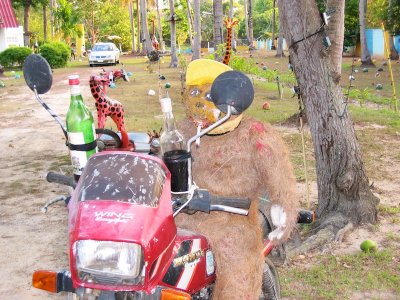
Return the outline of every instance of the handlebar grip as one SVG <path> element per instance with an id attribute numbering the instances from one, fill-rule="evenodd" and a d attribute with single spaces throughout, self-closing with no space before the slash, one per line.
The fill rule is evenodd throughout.
<path id="1" fill-rule="evenodd" d="M 226 206 L 243 209 L 249 209 L 250 207 L 251 202 L 249 198 L 226 197 L 224 197 L 212 196 L 211 199 L 211 205 L 221 205 Z"/>
<path id="2" fill-rule="evenodd" d="M 302 224 L 309 224 L 314 222 L 316 218 L 315 213 L 316 212 L 309 210 L 305 210 L 303 209 L 298 212 L 298 219 L 297 223 Z"/>
<path id="3" fill-rule="evenodd" d="M 76 187 L 76 183 L 73 177 L 68 176 L 61 174 L 53 172 L 48 172 L 46 176 L 46 180 L 51 183 L 53 182 L 56 183 L 62 184 L 74 188 Z"/>

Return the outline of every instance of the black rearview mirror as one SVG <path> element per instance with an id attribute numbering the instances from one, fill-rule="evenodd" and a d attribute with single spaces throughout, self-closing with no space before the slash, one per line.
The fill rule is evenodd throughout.
<path id="1" fill-rule="evenodd" d="M 44 94 L 49 91 L 52 85 L 52 71 L 49 64 L 46 59 L 39 55 L 35 54 L 31 54 L 26 58 L 23 66 L 23 70 L 24 76 L 26 83 L 33 92 L 36 88 L 37 94 Z"/>
<path id="2" fill-rule="evenodd" d="M 232 114 L 240 114 L 250 106 L 253 100 L 254 96 L 254 90 L 253 85 L 249 78 L 241 72 L 235 71 L 226 71 L 218 76 L 214 81 L 211 88 L 211 98 L 214 103 L 222 112 L 226 113 L 228 105 L 232 107 Z"/>

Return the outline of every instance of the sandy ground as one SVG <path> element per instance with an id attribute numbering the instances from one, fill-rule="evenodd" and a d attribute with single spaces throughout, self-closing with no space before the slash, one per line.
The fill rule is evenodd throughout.
<path id="1" fill-rule="evenodd" d="M 0 254 L 0 299 L 64 299 L 61 295 L 49 294 L 31 287 L 31 275 L 34 270 L 39 269 L 61 270 L 68 268 L 67 220 L 67 209 L 62 203 L 51 206 L 47 214 L 41 212 L 42 206 L 49 200 L 68 193 L 68 188 L 48 183 L 45 179 L 46 172 L 53 164 L 57 165 L 57 159 L 65 155 L 67 151 L 63 134 L 60 128 L 47 112 L 35 99 L 29 88 L 23 85 L 10 94 L 0 90 L 0 100 L 1 110 L 0 117 L 3 121 L 0 130 L 0 154 L 2 165 L 0 172 L 1 183 L 0 198 Z M 42 97 L 48 104 L 64 121 L 69 102 L 69 89 L 67 79 L 55 76 L 51 91 Z M 80 78 L 88 78 L 91 72 L 89 68 L 83 71 Z M 88 99 L 90 92 L 88 88 L 83 90 Z"/>
<path id="2" fill-rule="evenodd" d="M 20 86 L 11 93 L 0 90 L 0 116 L 2 123 L 0 130 L 0 155 L 1 161 L 0 176 L 1 180 L 0 201 L 0 299 L 64 299 L 62 295 L 49 294 L 31 287 L 31 273 L 37 269 L 45 269 L 60 270 L 68 268 L 67 221 L 67 209 L 61 204 L 53 205 L 46 214 L 41 212 L 42 206 L 49 200 L 59 195 L 68 194 L 67 188 L 47 183 L 44 178 L 47 170 L 58 165 L 58 160 L 67 153 L 62 132 L 57 124 L 35 99 L 32 92 L 25 86 Z M 399 224 L 395 225 L 385 219 L 381 219 L 381 225 L 378 231 L 372 231 L 368 226 L 360 228 L 346 236 L 341 244 L 333 246 L 332 251 L 337 254 L 347 252 L 358 251 L 359 243 L 366 238 L 373 238 L 379 243 L 386 232 L 393 231 L 400 233 Z M 69 102 L 69 88 L 65 77 L 55 76 L 52 90 L 42 97 L 64 121 Z M 383 161 L 381 167 L 386 167 L 392 172 L 395 180 L 374 182 L 374 186 L 378 188 L 381 200 L 392 205 L 398 205 L 400 201 L 400 167 Z M 315 201 L 317 196 L 315 183 L 311 183 L 311 198 Z M 92 71 L 88 68 L 80 71 L 81 78 L 87 78 Z M 90 99 L 89 89 L 84 87 L 83 92 L 86 99 Z M 304 195 L 304 185 L 298 184 L 299 192 Z M 397 150 L 400 145 L 400 139 L 397 139 Z"/>

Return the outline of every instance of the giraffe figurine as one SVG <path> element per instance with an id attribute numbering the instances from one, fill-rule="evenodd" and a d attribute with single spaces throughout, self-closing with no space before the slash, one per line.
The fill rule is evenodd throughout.
<path id="1" fill-rule="evenodd" d="M 233 26 L 238 24 L 238 20 L 234 20 L 230 18 L 228 18 L 224 20 L 224 23 L 227 29 L 227 37 L 225 54 L 222 63 L 228 66 L 230 58 L 232 49 L 232 32 Z"/>
<path id="2" fill-rule="evenodd" d="M 96 102 L 95 105 L 97 110 L 98 122 L 98 128 L 103 129 L 105 125 L 106 118 L 110 116 L 117 126 L 118 130 L 121 132 L 122 148 L 127 148 L 130 144 L 128 135 L 125 129 L 124 120 L 124 110 L 122 105 L 119 101 L 112 99 L 106 95 L 106 87 L 109 83 L 109 78 L 92 75 L 89 81 L 91 93 L 94 98 Z"/>

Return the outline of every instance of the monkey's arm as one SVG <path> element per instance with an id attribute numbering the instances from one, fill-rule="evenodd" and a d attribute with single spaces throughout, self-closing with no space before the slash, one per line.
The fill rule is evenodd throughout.
<path id="1" fill-rule="evenodd" d="M 280 244 L 288 239 L 297 222 L 298 206 L 299 199 L 296 193 L 296 185 L 293 169 L 289 159 L 288 151 L 280 135 L 275 131 L 271 125 L 255 121 L 251 126 L 249 131 L 251 138 L 250 138 L 254 155 L 254 167 L 257 171 L 260 182 L 258 186 L 260 187 L 259 192 L 261 196 L 267 192 L 268 198 L 260 202 L 266 205 L 271 213 L 271 218 L 273 225 L 277 228 L 268 235 L 270 239 L 275 245 Z"/>

